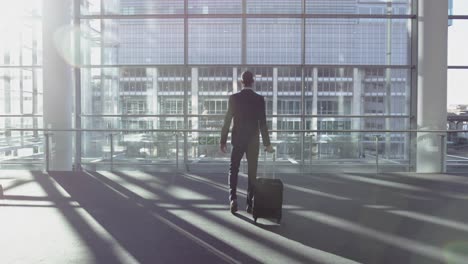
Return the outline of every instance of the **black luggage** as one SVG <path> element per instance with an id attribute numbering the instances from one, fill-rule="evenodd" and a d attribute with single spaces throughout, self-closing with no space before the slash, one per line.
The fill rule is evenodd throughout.
<path id="1" fill-rule="evenodd" d="M 281 180 L 275 178 L 275 172 L 273 172 L 273 178 L 257 178 L 253 190 L 254 192 L 252 213 L 255 223 L 257 222 L 257 218 L 272 218 L 276 219 L 279 224 L 282 216 L 283 190 L 283 184 Z M 273 161 L 275 164 L 275 154 L 273 154 Z M 264 167 L 267 165 L 265 163 Z"/>

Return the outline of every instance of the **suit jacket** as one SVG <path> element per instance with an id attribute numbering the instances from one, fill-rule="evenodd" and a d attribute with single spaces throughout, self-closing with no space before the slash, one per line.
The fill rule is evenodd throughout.
<path id="1" fill-rule="evenodd" d="M 233 146 L 244 147 L 256 139 L 258 143 L 259 131 L 261 132 L 263 143 L 266 146 L 270 145 L 270 142 L 266 120 L 265 107 L 265 101 L 263 96 L 259 95 L 250 89 L 243 89 L 242 91 L 232 95 L 229 97 L 227 114 L 226 112 L 224 123 L 222 130 L 220 144 L 226 144 L 227 138 L 229 131 L 231 120 L 234 119 L 231 142 Z"/>

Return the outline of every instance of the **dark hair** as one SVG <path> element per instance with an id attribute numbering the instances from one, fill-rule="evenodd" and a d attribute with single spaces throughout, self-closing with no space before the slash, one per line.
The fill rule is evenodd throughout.
<path id="1" fill-rule="evenodd" d="M 254 80 L 252 72 L 251 72 L 247 70 L 248 71 L 244 71 L 241 75 L 242 82 L 245 86 L 249 86 L 254 83 Z"/>

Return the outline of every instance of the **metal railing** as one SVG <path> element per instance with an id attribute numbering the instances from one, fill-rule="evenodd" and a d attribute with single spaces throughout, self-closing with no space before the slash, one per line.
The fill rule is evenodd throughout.
<path id="1" fill-rule="evenodd" d="M 417 133 L 426 133 L 437 135 L 440 140 L 440 167 L 444 173 L 447 162 L 446 156 L 447 150 L 447 135 L 454 133 L 467 133 L 467 130 L 436 130 L 432 129 L 424 130 L 369 130 L 365 129 L 357 130 L 329 130 L 318 129 L 314 130 L 270 130 L 269 133 L 295 134 L 296 137 L 300 139 L 302 158 L 298 163 L 301 167 L 309 165 L 319 165 L 313 164 L 312 151 L 312 140 L 315 135 L 319 136 L 328 133 L 339 133 L 350 138 L 352 133 L 366 133 L 365 137 L 374 137 L 375 172 L 380 173 L 383 163 L 386 159 L 382 157 L 380 145 L 385 142 L 390 138 L 391 134 L 407 134 L 408 138 L 414 141 Z M 180 160 L 179 154 L 180 142 L 180 136 L 186 137 L 188 133 L 203 133 L 220 134 L 220 130 L 192 129 L 51 129 L 43 128 L 39 129 L 21 128 L 12 128 L 10 129 L 2 129 L 0 131 L 11 132 L 16 131 L 23 132 L 27 131 L 32 132 L 42 132 L 44 136 L 44 171 L 50 171 L 51 147 L 51 139 L 56 133 L 67 132 L 78 133 L 81 135 L 88 132 L 105 134 L 109 139 L 109 169 L 113 170 L 116 163 L 114 157 L 116 152 L 114 144 L 115 135 L 121 135 L 118 133 L 170 133 L 175 138 L 175 154 L 174 165 L 176 170 L 179 170 Z M 304 158 L 304 152 L 306 141 L 303 139 L 308 136 L 311 138 L 310 149 L 310 160 L 308 165 Z M 80 169 L 82 164 L 81 161 L 82 155 L 80 154 L 74 165 L 74 169 Z M 411 149 L 408 145 L 408 157 L 414 155 L 415 149 Z M 410 170 L 411 162 L 411 158 L 408 158 L 407 170 Z M 185 168 L 188 168 L 187 164 L 187 157 L 184 157 Z M 362 144 L 365 140 L 358 141 Z M 404 143 L 413 145 L 415 143 Z M 182 147 L 187 148 L 187 144 Z M 77 142 L 78 145 L 83 142 Z M 284 142 L 286 145 L 290 142 Z M 133 164 L 129 162 L 126 164 Z"/>

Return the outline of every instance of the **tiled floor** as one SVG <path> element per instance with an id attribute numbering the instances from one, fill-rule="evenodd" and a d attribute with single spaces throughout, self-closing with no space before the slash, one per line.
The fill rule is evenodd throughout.
<path id="1" fill-rule="evenodd" d="M 49 176 L 40 172 L 18 171 L 0 171 L 0 181 L 5 191 L 4 199 L 0 201 L 0 263 L 229 263 L 468 263 L 468 175 L 408 174 L 315 174 L 311 175 L 283 174 L 277 176 L 285 183 L 283 217 L 281 225 L 266 219 L 260 219 L 257 226 L 243 209 L 235 216 L 229 213 L 227 205 L 227 176 L 223 174 L 195 174 L 153 173 L 141 171 L 105 171 L 85 173 L 53 173 Z M 238 190 L 241 210 L 245 202 L 246 176 L 241 174 Z"/>

